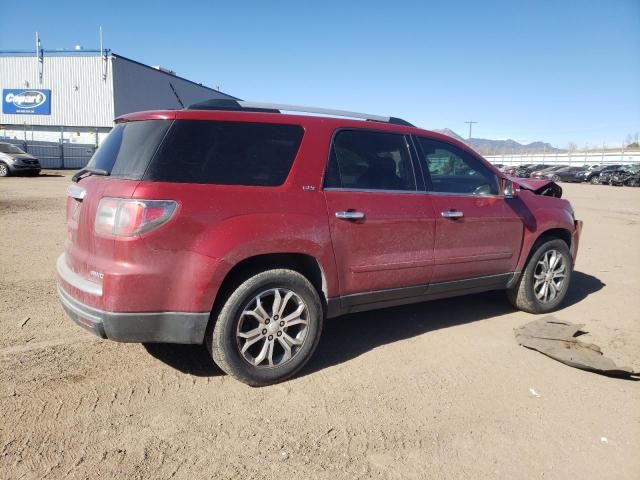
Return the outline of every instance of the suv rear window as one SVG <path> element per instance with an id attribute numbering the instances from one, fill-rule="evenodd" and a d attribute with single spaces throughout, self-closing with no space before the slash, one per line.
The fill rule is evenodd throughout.
<path id="1" fill-rule="evenodd" d="M 177 120 L 173 124 L 153 159 L 144 177 L 144 180 L 170 182 L 257 186 L 277 186 L 283 184 L 288 175 L 301 142 L 303 131 L 302 127 L 296 125 L 192 120 Z"/>
<path id="2" fill-rule="evenodd" d="M 119 124 L 115 126 L 94 154 L 87 166 L 105 170 L 112 176 L 130 179 L 141 179 L 153 155 L 171 123 L 169 120 L 147 120 Z"/>

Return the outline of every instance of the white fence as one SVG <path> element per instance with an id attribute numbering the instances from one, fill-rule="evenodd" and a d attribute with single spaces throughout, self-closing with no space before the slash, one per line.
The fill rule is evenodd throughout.
<path id="1" fill-rule="evenodd" d="M 529 163 L 538 164 L 564 164 L 578 166 L 596 164 L 612 165 L 613 164 L 629 164 L 640 163 L 640 151 L 599 152 L 582 152 L 562 153 L 539 154 L 489 155 L 484 157 L 493 164 L 518 165 Z"/>

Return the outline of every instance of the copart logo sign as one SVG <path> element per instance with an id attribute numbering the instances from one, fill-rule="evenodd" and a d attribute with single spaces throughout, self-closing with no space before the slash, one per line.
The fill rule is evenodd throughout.
<path id="1" fill-rule="evenodd" d="M 25 114 L 46 115 L 50 115 L 50 104 L 51 90 L 11 89 L 3 89 L 3 99 L 2 112 L 5 114 Z"/>

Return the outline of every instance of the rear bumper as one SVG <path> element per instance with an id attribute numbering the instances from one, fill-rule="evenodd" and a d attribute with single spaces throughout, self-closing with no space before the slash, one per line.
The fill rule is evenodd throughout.
<path id="1" fill-rule="evenodd" d="M 58 284 L 58 293 L 60 301 L 67 314 L 75 323 L 102 338 L 122 342 L 154 342 L 165 343 L 202 344 L 210 313 L 173 312 L 151 312 L 133 313 L 109 312 L 90 307 L 73 298 Z"/>

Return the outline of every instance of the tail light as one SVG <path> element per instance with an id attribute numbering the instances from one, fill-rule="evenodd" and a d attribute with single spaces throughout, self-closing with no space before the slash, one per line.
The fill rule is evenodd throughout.
<path id="1" fill-rule="evenodd" d="M 95 230 L 98 234 L 128 237 L 149 231 L 167 222 L 177 209 L 177 202 L 169 200 L 135 200 L 105 197 L 100 200 L 95 219 Z"/>

